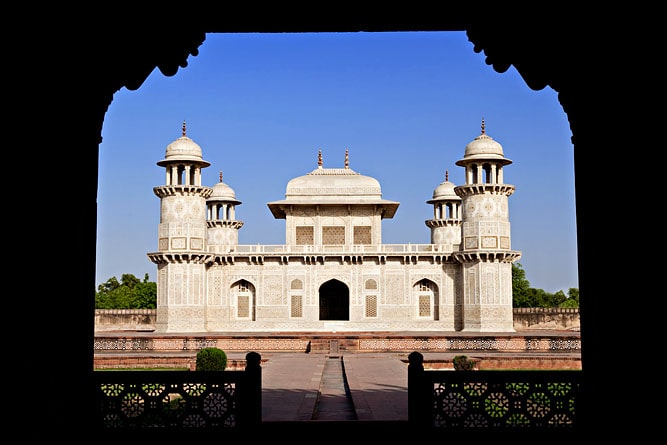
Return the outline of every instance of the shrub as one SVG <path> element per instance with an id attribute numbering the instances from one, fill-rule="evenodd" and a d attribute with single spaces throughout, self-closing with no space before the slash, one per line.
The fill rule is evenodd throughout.
<path id="1" fill-rule="evenodd" d="M 474 360 L 470 359 L 464 355 L 458 355 L 453 358 L 453 365 L 454 369 L 458 371 L 463 370 L 473 370 L 475 364 Z"/>
<path id="2" fill-rule="evenodd" d="M 227 357 L 225 352 L 218 348 L 209 347 L 199 350 L 196 356 L 196 364 L 195 371 L 224 371 L 227 364 Z"/>

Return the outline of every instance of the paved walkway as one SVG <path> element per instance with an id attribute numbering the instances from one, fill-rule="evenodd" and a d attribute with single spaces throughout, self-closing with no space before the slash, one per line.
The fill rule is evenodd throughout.
<path id="1" fill-rule="evenodd" d="M 322 385 L 322 397 L 342 396 L 334 387 L 330 388 L 332 393 L 327 393 L 326 384 L 333 379 L 343 378 L 339 371 L 334 367 L 330 373 L 325 371 L 328 361 L 338 360 L 337 356 L 325 354 L 291 353 L 262 353 L 262 421 L 312 421 L 319 393 Z M 407 421 L 407 354 L 379 353 L 347 353 L 341 356 L 350 392 L 358 420 L 368 420 Z M 334 408 L 324 414 L 320 413 L 318 420 L 347 420 L 346 404 L 340 403 L 340 413 L 336 413 Z"/>
<path id="2" fill-rule="evenodd" d="M 347 352 L 336 355 L 321 353 L 281 352 L 266 352 L 262 354 L 262 422 L 288 422 L 318 420 L 314 418 L 318 395 L 335 399 L 334 406 L 329 405 L 325 414 L 320 413 L 320 420 L 350 420 L 349 406 L 342 401 L 342 371 L 328 366 L 328 362 L 341 358 L 355 412 L 357 421 L 408 421 L 408 353 L 397 353 L 385 352 L 369 353 Z M 427 353 L 422 353 L 425 361 L 451 361 L 456 353 Z M 475 357 L 498 356 L 492 353 L 476 353 Z M 237 356 L 233 353 L 232 358 L 245 358 L 241 353 Z"/>

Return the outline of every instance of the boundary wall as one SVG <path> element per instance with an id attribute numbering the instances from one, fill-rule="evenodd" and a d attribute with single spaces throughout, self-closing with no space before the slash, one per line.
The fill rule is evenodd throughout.
<path id="1" fill-rule="evenodd" d="M 558 330 L 579 330 L 579 308 L 514 308 L 514 329 L 518 331 L 541 329 Z M 95 332 L 120 331 L 147 331 L 151 332 L 155 330 L 156 309 L 95 309 Z"/>

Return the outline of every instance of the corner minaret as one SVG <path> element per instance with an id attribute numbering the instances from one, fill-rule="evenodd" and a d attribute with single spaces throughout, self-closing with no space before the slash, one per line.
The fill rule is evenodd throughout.
<path id="1" fill-rule="evenodd" d="M 466 145 L 464 158 L 455 163 L 465 168 L 465 184 L 454 188 L 455 193 L 462 198 L 462 242 L 460 251 L 453 255 L 462 264 L 463 288 L 462 310 L 464 323 L 462 330 L 480 332 L 514 332 L 512 302 L 512 263 L 520 258 L 521 252 L 511 250 L 510 225 L 508 207 L 508 198 L 515 190 L 514 186 L 504 183 L 503 168 L 513 162 L 504 157 L 502 146 L 486 134 L 484 120 L 482 119 L 481 134 Z"/>
<path id="2" fill-rule="evenodd" d="M 235 206 L 242 203 L 236 199 L 234 190 L 229 186 L 223 182 L 223 176 L 221 171 L 219 177 L 219 182 L 213 186 L 211 196 L 206 200 L 207 210 L 207 251 L 217 253 L 227 253 L 233 250 L 238 244 L 238 232 L 244 223 L 235 219 Z"/>
<path id="3" fill-rule="evenodd" d="M 205 294 L 205 264 L 211 255 L 206 252 L 207 226 L 206 216 L 207 208 L 206 199 L 212 194 L 212 188 L 201 185 L 201 170 L 211 164 L 203 159 L 201 147 L 186 135 L 186 125 L 184 121 L 182 128 L 182 135 L 167 146 L 165 158 L 156 164 L 166 169 L 165 185 L 154 187 L 153 191 L 160 200 L 160 221 L 158 229 L 158 252 L 148 254 L 149 259 L 157 265 L 157 299 L 156 332 L 198 332 L 205 331 L 206 307 Z"/>
<path id="4" fill-rule="evenodd" d="M 433 205 L 434 213 L 433 218 L 425 221 L 425 223 L 431 230 L 431 244 L 442 246 L 440 250 L 451 252 L 454 245 L 459 245 L 461 241 L 461 198 L 454 192 L 455 184 L 449 181 L 448 176 L 448 170 L 445 173 L 445 180 L 438 185 L 433 192 L 432 199 L 426 202 Z"/>

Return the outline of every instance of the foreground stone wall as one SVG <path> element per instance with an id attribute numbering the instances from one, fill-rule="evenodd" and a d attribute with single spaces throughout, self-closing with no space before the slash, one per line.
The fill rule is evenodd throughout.
<path id="1" fill-rule="evenodd" d="M 579 308 L 514 308 L 514 329 L 518 331 L 539 329 L 574 330 L 579 330 Z M 151 332 L 155 330 L 156 309 L 96 309 L 95 314 L 95 332 L 120 331 L 147 331 Z"/>
<path id="2" fill-rule="evenodd" d="M 579 308 L 513 308 L 514 322 L 514 328 L 516 331 L 540 329 L 552 329 L 579 330 L 580 325 Z"/>
<path id="3" fill-rule="evenodd" d="M 95 331 L 155 331 L 156 309 L 95 309 Z"/>
<path id="4" fill-rule="evenodd" d="M 138 368 L 187 369 L 191 371 L 196 370 L 196 356 L 192 354 L 187 356 L 137 356 L 117 354 L 118 355 L 96 355 L 94 359 L 94 369 L 127 369 Z M 568 369 L 581 370 L 581 357 L 560 357 L 555 355 L 546 357 L 524 357 L 519 355 L 504 357 L 481 357 L 474 359 L 477 363 L 476 368 L 480 370 L 501 369 L 539 369 L 550 370 L 559 369 L 563 370 Z M 453 369 L 452 359 L 442 361 L 424 360 L 425 369 Z M 243 370 L 246 363 L 244 359 L 228 359 L 226 370 Z M 262 366 L 268 359 L 262 359 Z"/>

